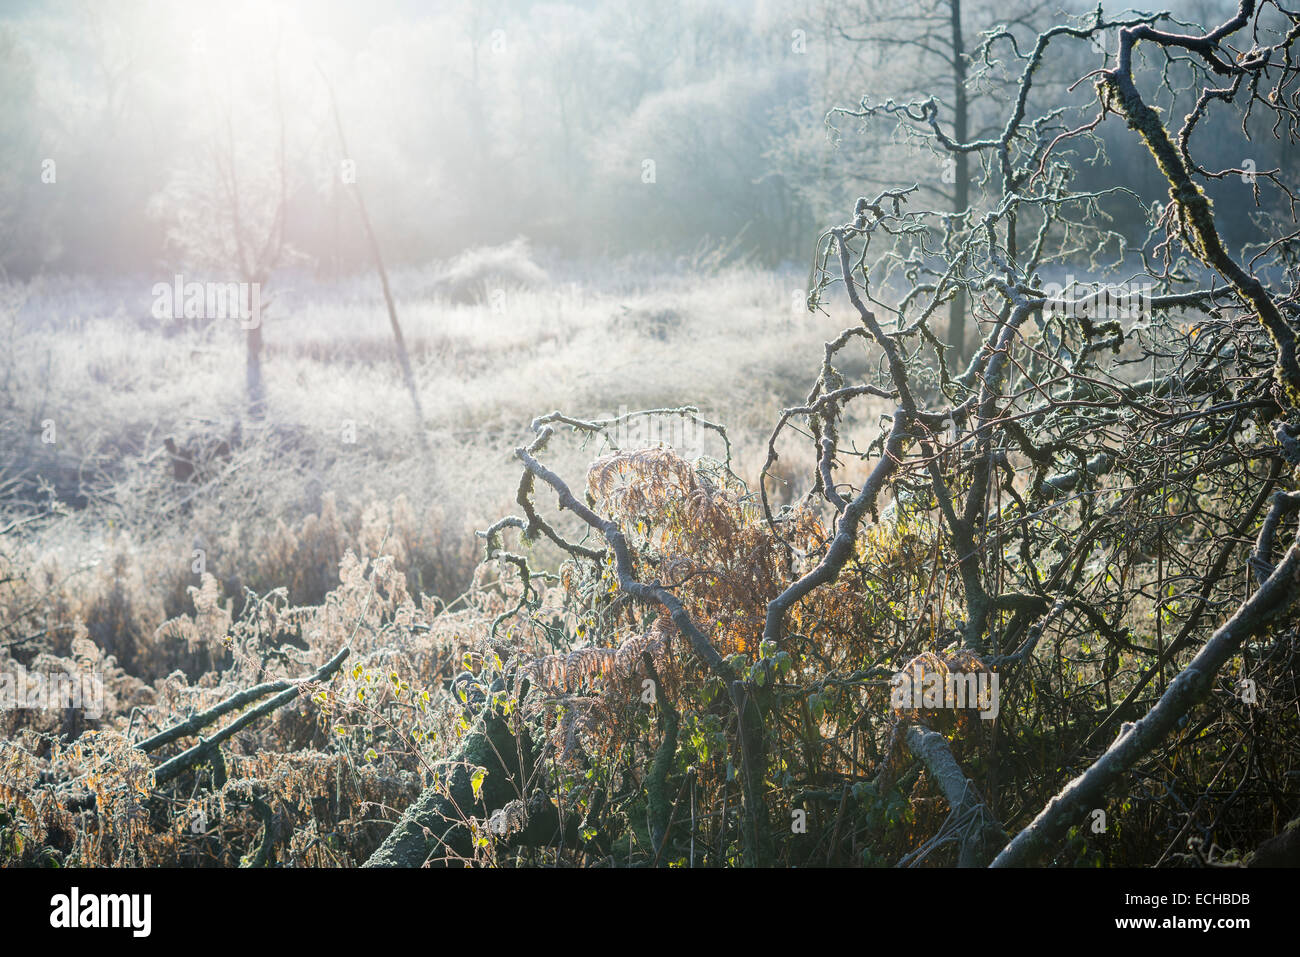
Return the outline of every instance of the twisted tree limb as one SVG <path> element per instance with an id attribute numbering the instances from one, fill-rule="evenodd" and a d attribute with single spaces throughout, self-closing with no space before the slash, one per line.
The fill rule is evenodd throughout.
<path id="1" fill-rule="evenodd" d="M 1276 352 L 1275 377 L 1286 406 L 1300 405 L 1300 338 L 1262 282 L 1236 262 L 1223 246 L 1208 197 L 1193 180 L 1184 154 L 1176 147 L 1159 115 L 1143 101 L 1132 76 L 1132 52 L 1139 40 L 1187 50 L 1201 57 L 1210 69 L 1221 75 L 1241 75 L 1267 64 L 1273 49 L 1254 49 L 1239 62 L 1224 61 L 1220 42 L 1247 25 L 1256 7 L 1256 0 L 1241 0 L 1235 16 L 1202 36 L 1169 33 L 1144 23 L 1121 29 L 1117 66 L 1100 74 L 1099 86 L 1103 108 L 1118 113 L 1142 136 L 1170 187 L 1170 201 L 1183 217 L 1180 227 L 1190 249 L 1201 261 L 1217 271 L 1252 309 L 1273 342 Z"/>
<path id="2" fill-rule="evenodd" d="M 681 634 L 686 637 L 695 653 L 728 690 L 737 715 L 741 751 L 742 783 L 745 800 L 745 832 L 746 858 L 751 865 L 762 866 L 768 857 L 767 844 L 766 808 L 763 795 L 765 773 L 764 736 L 761 710 L 747 688 L 695 624 L 690 615 L 677 597 L 657 582 L 648 584 L 638 581 L 633 575 L 631 557 L 624 535 L 615 521 L 603 518 L 574 496 L 566 483 L 534 457 L 533 452 L 544 445 L 553 432 L 547 425 L 530 447 L 516 449 L 516 456 L 523 462 L 527 472 L 549 485 L 557 494 L 560 508 L 570 510 L 589 526 L 601 533 L 614 553 L 616 574 L 621 590 L 635 599 L 660 605 L 667 611 Z"/>
<path id="3" fill-rule="evenodd" d="M 901 461 L 909 419 L 903 409 L 896 409 L 893 425 L 886 439 L 881 457 L 860 490 L 841 512 L 836 527 L 836 533 L 820 563 L 789 586 L 767 605 L 763 640 L 779 641 L 783 634 L 785 617 L 792 606 L 820 586 L 834 581 L 853 554 L 857 539 L 858 528 L 865 514 L 874 508 L 886 481 L 897 469 Z"/>

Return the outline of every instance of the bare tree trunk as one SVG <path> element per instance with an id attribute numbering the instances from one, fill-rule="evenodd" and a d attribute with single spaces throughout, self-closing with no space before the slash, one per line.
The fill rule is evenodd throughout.
<path id="1" fill-rule="evenodd" d="M 354 193 L 369 245 L 380 279 L 403 379 L 412 402 L 416 420 L 417 438 L 422 449 L 427 448 L 424 415 L 408 352 L 400 325 L 385 266 L 358 185 L 353 184 Z"/>
<path id="2" fill-rule="evenodd" d="M 969 106 L 966 85 L 967 74 L 966 70 L 962 21 L 961 0 L 950 0 L 954 95 L 954 141 L 960 144 L 967 142 L 969 129 Z M 960 288 L 949 305 L 948 341 L 957 360 L 965 360 L 966 293 Z M 970 204 L 969 153 L 958 152 L 953 155 L 955 176 L 953 200 L 953 211 L 958 214 L 964 213 Z"/>
<path id="3" fill-rule="evenodd" d="M 366 860 L 365 867 L 378 868 L 469 865 L 474 859 L 474 821 L 484 822 L 494 813 L 513 801 L 525 802 L 527 782 L 537 779 L 537 756 L 527 730 L 512 731 L 507 720 L 489 702 L 454 751 L 435 766 L 438 778 L 405 810 L 381 846 Z M 547 801 L 538 814 L 537 802 L 528 803 L 527 822 L 531 829 L 540 829 L 536 843 L 546 843 L 562 833 L 557 815 L 545 812 L 554 808 Z M 476 768 L 486 772 L 475 786 Z"/>
<path id="4" fill-rule="evenodd" d="M 250 416 L 256 421 L 261 420 L 265 413 L 265 394 L 262 367 L 262 357 L 263 343 L 260 314 L 254 314 L 252 307 L 252 284 L 246 284 L 246 298 L 244 314 L 249 325 L 246 331 L 246 389 Z"/>
<path id="5" fill-rule="evenodd" d="M 403 379 L 411 399 L 416 419 L 417 438 L 422 450 L 427 450 L 427 440 L 425 432 L 425 420 L 417 386 L 391 290 L 388 275 L 363 197 L 359 183 L 354 179 L 351 186 L 371 254 L 380 279 Z M 341 118 L 333 88 L 323 70 L 318 66 L 329 95 L 342 158 L 347 159 L 349 154 Z"/>

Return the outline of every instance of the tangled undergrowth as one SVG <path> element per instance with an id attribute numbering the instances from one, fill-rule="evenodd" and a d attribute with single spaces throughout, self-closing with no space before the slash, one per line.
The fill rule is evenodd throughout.
<path id="1" fill-rule="evenodd" d="M 8 712 L 5 718 L 0 798 L 3 851 L 8 862 L 127 866 L 268 864 L 351 867 L 370 858 L 399 812 L 436 781 L 485 710 L 499 712 L 538 754 L 531 784 L 560 812 L 573 844 L 512 845 L 530 819 L 528 787 L 500 806 L 463 808 L 475 836 L 471 858 L 481 862 L 713 866 L 743 861 L 746 806 L 740 722 L 723 680 L 709 670 L 662 608 L 620 590 L 614 556 L 594 549 L 547 575 L 520 576 L 519 566 L 498 555 L 479 566 L 472 588 L 453 605 L 412 597 L 393 558 L 342 559 L 339 585 L 317 606 L 291 607 L 282 589 L 255 598 L 235 617 L 210 576 L 189 591 L 194 611 L 163 623 L 154 638 L 218 666 L 192 681 L 180 670 L 149 684 L 126 672 L 81 631 L 64 654 L 25 658 L 27 673 L 66 671 L 103 677 L 103 716 L 96 721 L 80 710 Z M 902 731 L 918 721 L 949 736 L 955 756 L 998 809 L 1037 798 L 1011 788 L 1030 781 L 1046 793 L 1062 780 L 1061 755 L 1080 745 L 1096 714 L 1122 686 L 1103 692 L 1105 658 L 1084 644 L 1064 651 L 1057 665 L 1037 658 L 994 724 L 960 709 L 893 707 L 893 675 L 989 671 L 991 664 L 953 645 L 957 605 L 934 587 L 940 572 L 935 527 L 923 513 L 899 508 L 863 533 L 837 581 L 795 606 L 784 643 L 757 643 L 769 602 L 823 554 L 830 538 L 814 507 L 804 503 L 776 525 L 766 522 L 758 498 L 719 461 L 685 459 L 663 448 L 616 452 L 595 460 L 587 477 L 586 501 L 624 531 L 636 578 L 669 588 L 733 672 L 760 699 L 765 717 L 763 808 L 771 864 L 892 864 L 934 841 L 951 815 L 941 790 L 905 747 Z M 1164 797 L 1175 782 L 1201 784 L 1207 800 L 1232 797 L 1212 779 L 1257 734 L 1294 740 L 1287 723 L 1251 732 L 1256 713 L 1207 711 L 1195 720 L 1205 730 L 1226 719 L 1243 738 L 1201 733 L 1180 749 L 1178 769 L 1154 767 L 1139 791 L 1123 799 L 1122 828 L 1104 843 L 1077 833 L 1062 861 L 1136 864 L 1163 850 L 1180 825 Z M 184 750 L 187 738 L 144 752 L 141 743 L 247 688 L 309 676 L 344 648 L 351 653 L 330 680 L 297 685 L 293 700 L 160 788 L 150 780 L 161 759 Z M 1292 627 L 1252 669 L 1260 697 L 1295 697 L 1294 674 L 1281 666 L 1298 637 Z M 1268 824 L 1244 802 L 1224 802 L 1224 824 L 1245 849 L 1268 833 Z M 955 862 L 955 846 L 941 841 L 921 858 L 929 863 Z M 1002 728 L 1027 724 L 1031 732 L 1012 739 Z M 20 660 L 4 649 L 6 672 Z"/>
<path id="2" fill-rule="evenodd" d="M 620 593 L 611 561 L 569 561 L 554 575 L 524 581 L 511 563 L 492 559 L 478 568 L 474 586 L 452 606 L 409 596 L 406 578 L 389 555 L 362 563 L 350 551 L 342 559 L 339 584 L 319 606 L 291 606 L 283 588 L 252 597 L 237 617 L 210 574 L 188 592 L 194 610 L 161 624 L 152 641 L 214 667 L 192 680 L 180 669 L 150 684 L 126 672 L 79 628 L 66 655 L 1 650 L 6 673 L 21 664 L 28 674 L 65 672 L 103 681 L 102 716 L 90 717 L 84 709 L 8 711 L 0 783 L 8 862 L 119 866 L 280 864 L 304 866 L 354 865 L 366 861 L 394 816 L 438 776 L 437 765 L 469 732 L 478 707 L 490 697 L 541 743 L 549 759 L 547 790 L 581 823 L 580 860 L 691 863 L 676 852 L 693 843 L 696 866 L 734 858 L 739 830 L 734 721 L 724 687 L 696 661 L 669 617 Z M 917 612 L 884 597 L 922 592 L 924 533 L 901 524 L 865 537 L 843 581 L 798 611 L 808 628 L 783 651 L 754 645 L 768 602 L 789 582 L 801 559 L 825 547 L 827 531 L 809 508 L 774 534 L 748 488 L 718 462 L 688 463 L 666 448 L 608 455 L 594 462 L 587 481 L 591 498 L 627 527 L 639 571 L 672 587 L 732 666 L 783 712 L 771 746 L 782 789 L 815 811 L 824 782 L 858 778 L 869 790 L 871 771 L 886 755 L 893 726 L 886 679 L 904 651 L 890 653 L 887 638 L 901 635 Z M 329 681 L 301 684 L 296 698 L 160 789 L 150 779 L 163 756 L 185 750 L 183 739 L 153 749 L 149 739 L 247 689 L 311 674 L 346 646 L 348 661 Z M 679 832 L 672 849 L 651 850 L 654 826 Z M 661 715 L 671 708 L 677 749 L 666 755 Z M 909 813 L 906 801 L 892 806 L 901 826 Z M 518 689 L 533 684 L 517 713 Z"/>

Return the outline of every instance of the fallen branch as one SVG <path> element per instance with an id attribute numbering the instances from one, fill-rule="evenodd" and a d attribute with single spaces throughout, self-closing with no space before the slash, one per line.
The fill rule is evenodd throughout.
<path id="1" fill-rule="evenodd" d="M 954 757 L 944 736 L 920 725 L 912 725 L 906 730 L 905 741 L 912 754 L 920 760 L 942 792 L 952 811 L 951 820 L 969 822 L 961 830 L 958 867 L 984 867 L 1006 840 L 1006 835 L 977 793 L 973 784 L 966 776 Z"/>
<path id="2" fill-rule="evenodd" d="M 537 761 L 528 733 L 516 734 L 490 700 L 449 758 L 434 764 L 436 778 L 404 812 L 381 846 L 366 860 L 365 867 L 412 867 L 468 864 L 473 857 L 474 836 L 471 818 L 485 819 L 511 802 L 522 798 L 523 783 L 531 777 Z M 485 771 L 476 788 L 473 780 L 478 769 Z"/>
<path id="3" fill-rule="evenodd" d="M 200 738 L 197 744 L 163 763 L 154 771 L 154 787 L 160 787 L 194 765 L 199 764 L 218 749 L 222 743 L 246 727 L 295 699 L 306 685 L 327 680 L 337 671 L 350 652 L 350 647 L 344 646 L 339 652 L 308 679 L 294 683 L 259 706 L 247 712 L 209 738 Z M 263 686 L 258 686 L 247 691 L 255 691 Z M 170 740 L 183 735 L 177 733 Z"/>
<path id="4" fill-rule="evenodd" d="M 223 700 L 207 710 L 198 713 L 146 739 L 134 747 L 147 753 L 181 738 L 193 735 L 225 714 L 238 709 L 270 694 L 286 690 L 297 686 L 296 682 L 287 679 L 261 683 L 243 690 Z"/>
<path id="5" fill-rule="evenodd" d="M 1098 806 L 1108 788 L 1173 730 L 1181 717 L 1210 693 L 1214 677 L 1243 642 L 1261 631 L 1270 620 L 1293 604 L 1300 576 L 1300 534 L 1262 586 L 1215 633 L 1181 673 L 1171 683 L 1152 709 L 1138 722 L 1124 725 L 1118 737 L 1101 757 L 1050 800 L 1038 816 L 997 855 L 991 867 L 1026 866 L 1059 842 L 1071 825 L 1081 821 L 1088 811 Z M 1266 522 L 1255 554 L 1266 556 L 1276 522 Z M 1274 513 L 1291 508 L 1292 497 L 1279 494 L 1274 498 Z"/>

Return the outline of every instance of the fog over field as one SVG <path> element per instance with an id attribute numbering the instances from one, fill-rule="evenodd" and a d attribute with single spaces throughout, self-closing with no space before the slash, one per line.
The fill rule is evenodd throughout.
<path id="1" fill-rule="evenodd" d="M 49 2 L 0 3 L 0 865 L 124 867 L 1236 866 L 1300 862 L 1299 686 L 1300 253 L 1296 215 L 1300 15 L 1274 3 L 1182 0 L 1149 10 L 1041 0 L 772 0 Z"/>

